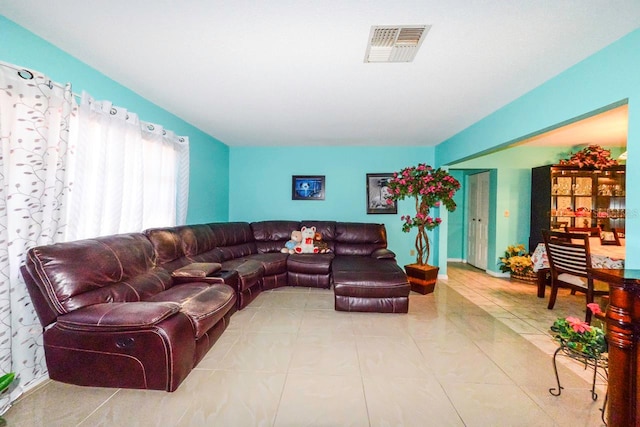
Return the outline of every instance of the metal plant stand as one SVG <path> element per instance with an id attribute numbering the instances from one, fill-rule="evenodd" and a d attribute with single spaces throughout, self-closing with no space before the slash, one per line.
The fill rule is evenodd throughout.
<path id="1" fill-rule="evenodd" d="M 608 356 L 606 353 L 595 356 L 580 352 L 568 347 L 567 342 L 562 341 L 558 349 L 554 352 L 553 361 L 553 367 L 557 383 L 557 387 L 548 389 L 550 393 L 555 396 L 560 396 L 563 387 L 561 386 L 557 366 L 557 356 L 564 356 L 578 361 L 584 365 L 584 369 L 593 368 L 593 375 L 591 391 L 592 400 L 597 400 L 598 396 L 595 390 L 596 384 L 596 380 L 598 376 L 608 383 Z M 605 415 L 608 393 L 606 393 L 601 411 L 601 418 L 606 426 Z"/>

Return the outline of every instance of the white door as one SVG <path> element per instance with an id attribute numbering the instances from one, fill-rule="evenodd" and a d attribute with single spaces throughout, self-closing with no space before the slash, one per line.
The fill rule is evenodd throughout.
<path id="1" fill-rule="evenodd" d="M 467 250 L 467 262 L 475 267 L 486 270 L 487 266 L 488 238 L 489 195 L 489 171 L 468 176 L 469 190 L 469 196 L 467 224 L 468 233 Z"/>

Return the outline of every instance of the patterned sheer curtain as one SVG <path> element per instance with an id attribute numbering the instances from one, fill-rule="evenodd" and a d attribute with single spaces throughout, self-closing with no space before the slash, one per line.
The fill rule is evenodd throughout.
<path id="1" fill-rule="evenodd" d="M 177 136 L 157 125 L 140 121 L 136 115 L 107 101 L 97 102 L 84 93 L 80 105 L 76 103 L 70 86 L 54 83 L 42 74 L 0 62 L 0 373 L 15 372 L 16 378 L 9 394 L 4 394 L 0 400 L 0 414 L 24 391 L 46 378 L 47 372 L 42 341 L 42 327 L 35 312 L 20 272 L 27 250 L 35 246 L 123 232 L 138 232 L 149 227 L 185 224 L 187 209 L 189 159 L 188 138 Z"/>
<path id="2" fill-rule="evenodd" d="M 72 164 L 70 173 L 75 184 L 70 195 L 67 241 L 109 234 L 140 231 L 151 227 L 184 224 L 186 217 L 189 161 L 188 138 L 177 136 L 158 125 L 140 121 L 137 115 L 107 101 L 97 101 L 83 93 L 78 115 L 78 134 L 77 161 Z"/>
<path id="3" fill-rule="evenodd" d="M 43 378 L 47 373 L 42 342 L 42 330 L 19 270 L 29 247 L 53 243 L 64 239 L 66 198 L 70 190 L 68 171 L 69 154 L 74 150 L 69 140 L 71 119 L 77 108 L 69 84 L 63 87 L 53 83 L 44 75 L 0 62 L 0 316 L 0 373 L 13 371 L 18 376 L 10 395 L 4 395 L 0 401 L 0 412 L 26 388 Z"/>

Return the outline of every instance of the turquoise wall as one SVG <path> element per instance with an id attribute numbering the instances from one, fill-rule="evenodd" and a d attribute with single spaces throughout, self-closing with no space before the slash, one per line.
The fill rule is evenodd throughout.
<path id="1" fill-rule="evenodd" d="M 458 261 L 466 260 L 466 231 L 465 214 L 464 212 L 467 198 L 466 189 L 466 174 L 464 170 L 449 169 L 450 174 L 461 183 L 461 189 L 454 195 L 454 200 L 457 205 L 457 209 L 453 212 L 448 214 L 447 223 L 447 234 L 448 238 L 447 245 L 447 259 Z"/>
<path id="2" fill-rule="evenodd" d="M 462 159 L 472 157 L 498 146 L 507 146 L 512 142 L 544 129 L 628 99 L 629 117 L 627 176 L 627 212 L 626 231 L 628 236 L 626 265 L 630 268 L 640 268 L 640 221 L 640 196 L 640 192 L 629 184 L 640 180 L 640 75 L 640 30 L 636 30 L 543 84 L 535 89 L 440 144 L 436 148 L 436 165 L 451 165 Z M 502 225 L 497 224 L 496 249 L 508 244 L 507 240 L 518 238 L 518 232 L 508 236 L 504 234 Z M 498 178 L 499 193 L 516 191 L 503 189 L 511 180 Z M 496 205 L 496 212 L 504 209 L 504 205 Z M 522 181 L 522 192 L 526 191 L 526 183 Z"/>
<path id="3" fill-rule="evenodd" d="M 409 253 L 414 247 L 415 233 L 402 233 L 400 216 L 414 212 L 415 204 L 408 200 L 399 202 L 397 215 L 382 214 L 368 215 L 366 211 L 366 173 L 390 173 L 421 162 L 433 164 L 434 147 L 230 147 L 230 221 L 255 221 L 269 219 L 309 220 L 318 219 L 345 221 L 385 223 L 388 236 L 389 248 L 396 252 L 400 265 L 416 261 Z M 291 200 L 291 183 L 292 175 L 325 175 L 326 189 L 324 201 L 309 201 Z M 446 250 L 442 249 L 445 262 L 439 261 L 438 245 L 439 235 L 433 232 L 430 237 L 432 245 L 431 264 L 439 263 L 442 275 L 446 273 Z"/>
<path id="4" fill-rule="evenodd" d="M 0 61 L 29 68 L 45 74 L 55 81 L 62 83 L 71 82 L 75 93 L 87 92 L 96 99 L 105 99 L 136 113 L 142 120 L 157 123 L 179 135 L 189 136 L 190 142 L 190 184 L 189 205 L 187 223 L 193 223 L 228 220 L 228 181 L 229 149 L 226 145 L 111 79 L 27 30 L 0 15 Z"/>

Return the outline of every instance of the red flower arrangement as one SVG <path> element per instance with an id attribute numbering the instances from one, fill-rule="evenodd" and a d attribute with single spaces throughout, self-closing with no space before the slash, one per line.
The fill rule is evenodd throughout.
<path id="1" fill-rule="evenodd" d="M 563 159 L 559 161 L 559 165 L 564 166 L 576 166 L 580 168 L 589 168 L 604 169 L 618 165 L 617 160 L 611 158 L 611 152 L 597 145 L 591 145 L 574 154 L 568 159 Z"/>

